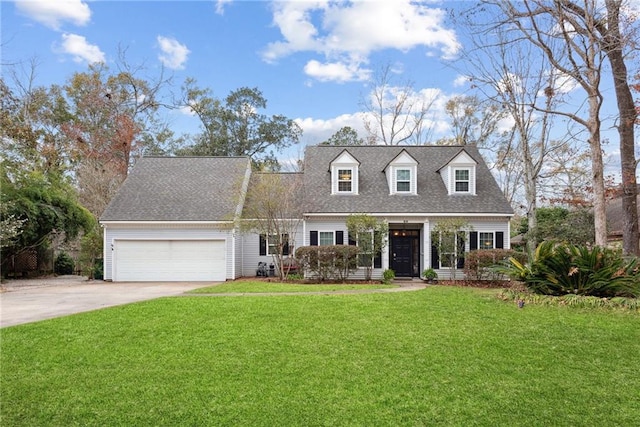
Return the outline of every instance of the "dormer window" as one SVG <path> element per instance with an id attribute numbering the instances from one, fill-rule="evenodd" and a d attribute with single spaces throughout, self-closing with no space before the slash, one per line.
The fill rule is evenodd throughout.
<path id="1" fill-rule="evenodd" d="M 353 169 L 338 169 L 338 193 L 352 193 L 353 189 Z"/>
<path id="2" fill-rule="evenodd" d="M 449 195 L 476 195 L 476 170 L 477 162 L 462 148 L 448 163 L 438 170 L 441 175 L 443 182 L 447 189 Z"/>
<path id="3" fill-rule="evenodd" d="M 331 175 L 331 194 L 346 195 L 357 195 L 359 182 L 358 175 L 359 161 L 352 156 L 346 149 L 341 154 L 334 159 L 331 163 L 330 171 Z"/>
<path id="4" fill-rule="evenodd" d="M 411 192 L 411 169 L 396 169 L 396 192 L 401 193 L 407 193 Z"/>
<path id="5" fill-rule="evenodd" d="M 455 193 L 470 193 L 470 169 L 454 169 L 455 179 Z"/>
<path id="6" fill-rule="evenodd" d="M 417 182 L 417 169 L 418 163 L 406 150 L 402 150 L 399 154 L 388 163 L 384 169 L 389 187 L 389 194 L 408 195 L 415 195 L 418 193 Z"/>

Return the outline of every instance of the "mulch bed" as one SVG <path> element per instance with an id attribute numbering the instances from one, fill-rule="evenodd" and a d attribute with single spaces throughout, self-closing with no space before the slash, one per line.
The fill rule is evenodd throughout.
<path id="1" fill-rule="evenodd" d="M 511 288 L 517 283 L 512 281 L 492 280 L 439 280 L 433 283 L 435 285 L 453 286 L 464 287 L 487 288 L 495 288 L 506 289 Z"/>
<path id="2" fill-rule="evenodd" d="M 486 288 L 510 288 L 518 283 L 510 281 L 476 280 L 438 280 L 427 284 L 433 285 L 465 287 Z M 372 280 L 368 281 L 364 280 L 349 280 L 343 281 L 331 280 L 321 281 L 305 279 L 298 280 L 285 280 L 284 283 L 299 284 L 307 284 L 311 285 L 316 284 L 352 284 L 356 285 L 360 284 L 364 285 L 379 284 L 382 282 L 378 280 Z M 277 277 L 248 277 L 237 279 L 238 280 L 246 280 L 268 282 L 283 282 Z"/>

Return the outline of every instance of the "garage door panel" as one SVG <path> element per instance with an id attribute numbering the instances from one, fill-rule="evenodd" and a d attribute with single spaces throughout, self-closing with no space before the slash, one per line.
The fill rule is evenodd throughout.
<path id="1" fill-rule="evenodd" d="M 173 281 L 226 280 L 226 265 L 225 242 L 221 240 L 122 240 L 115 243 L 114 269 L 114 281 Z"/>

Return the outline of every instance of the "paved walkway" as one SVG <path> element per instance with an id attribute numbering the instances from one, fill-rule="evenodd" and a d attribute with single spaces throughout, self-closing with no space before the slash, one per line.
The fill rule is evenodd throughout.
<path id="1" fill-rule="evenodd" d="M 213 297 L 246 296 L 354 294 L 365 293 L 390 293 L 423 289 L 425 285 L 420 281 L 400 281 L 394 283 L 400 286 L 395 288 L 333 291 L 278 293 L 233 293 L 211 294 L 184 294 L 191 290 L 216 284 L 208 282 L 183 282 L 145 283 L 139 282 L 117 283 L 98 281 L 91 281 L 79 276 L 61 276 L 43 279 L 11 280 L 1 285 L 3 291 L 0 295 L 0 328 L 27 323 L 120 305 L 168 296 Z"/>

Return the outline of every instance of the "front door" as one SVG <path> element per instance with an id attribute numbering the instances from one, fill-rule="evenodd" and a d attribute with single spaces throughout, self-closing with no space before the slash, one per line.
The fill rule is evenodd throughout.
<path id="1" fill-rule="evenodd" d="M 391 240 L 391 260 L 390 264 L 397 277 L 413 277 L 413 240 L 416 238 L 409 236 L 393 236 Z"/>

